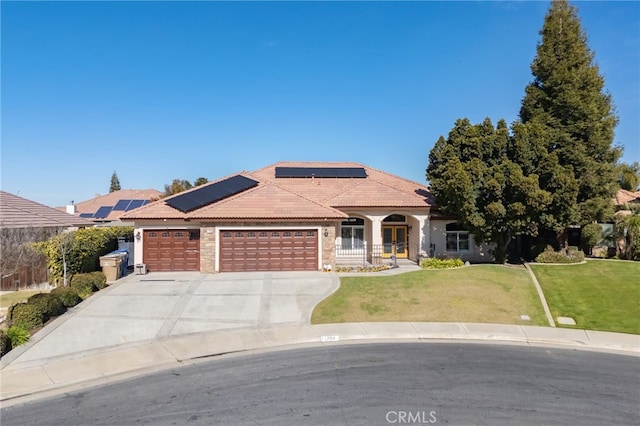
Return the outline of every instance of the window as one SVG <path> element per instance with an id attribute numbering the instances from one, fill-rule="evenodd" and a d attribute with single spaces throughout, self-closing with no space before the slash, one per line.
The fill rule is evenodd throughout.
<path id="1" fill-rule="evenodd" d="M 255 232 L 248 232 L 247 235 L 248 237 L 255 238 L 256 235 Z"/>
<path id="2" fill-rule="evenodd" d="M 296 233 L 295 231 L 294 237 L 302 237 L 303 235 L 303 233 L 298 231 Z"/>
<path id="3" fill-rule="evenodd" d="M 357 249 L 362 249 L 364 246 L 364 219 L 360 218 L 349 218 L 341 223 L 341 248 L 346 250 Z"/>
<path id="4" fill-rule="evenodd" d="M 236 232 L 235 236 L 238 237 L 243 237 L 243 232 Z"/>
<path id="5" fill-rule="evenodd" d="M 260 232 L 259 235 L 260 238 L 266 238 L 268 236 L 267 232 Z"/>
<path id="6" fill-rule="evenodd" d="M 157 238 L 157 232 L 149 232 L 148 235 L 149 238 Z"/>
<path id="7" fill-rule="evenodd" d="M 290 237 L 292 236 L 291 232 L 287 231 L 285 231 L 284 233 L 283 231 L 283 236 L 286 237 Z"/>
<path id="8" fill-rule="evenodd" d="M 457 223 L 451 223 L 446 225 L 446 251 L 459 252 L 465 251 L 469 251 L 470 247 L 470 241 L 469 232 L 463 229 L 461 225 Z"/>
<path id="9" fill-rule="evenodd" d="M 161 234 L 161 238 L 170 238 L 170 232 L 162 232 Z"/>
<path id="10" fill-rule="evenodd" d="M 274 237 L 278 237 L 280 236 L 279 232 L 275 232 L 275 231 L 271 233 L 271 236 Z"/>
<path id="11" fill-rule="evenodd" d="M 309 237 L 313 237 L 315 236 L 315 232 L 313 231 L 307 231 L 307 236 Z"/>
<path id="12" fill-rule="evenodd" d="M 174 238 L 183 238 L 184 236 L 183 232 L 175 232 L 174 234 Z"/>

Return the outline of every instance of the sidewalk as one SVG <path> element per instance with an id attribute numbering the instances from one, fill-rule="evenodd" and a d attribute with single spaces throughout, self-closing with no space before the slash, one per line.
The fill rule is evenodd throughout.
<path id="1" fill-rule="evenodd" d="M 122 345 L 110 348 L 91 350 L 71 355 L 23 362 L 9 362 L 0 369 L 1 386 L 0 399 L 5 406 L 54 395 L 76 389 L 105 384 L 117 380 L 146 374 L 165 369 L 179 367 L 200 358 L 245 351 L 283 349 L 292 345 L 335 345 L 344 342 L 365 342 L 369 340 L 386 340 L 407 341 L 424 340 L 440 343 L 444 341 L 460 341 L 556 347 L 609 352 L 640 357 L 640 336 L 627 334 L 545 327 L 489 324 L 441 323 L 345 323 L 302 326 L 286 326 L 261 329 L 251 328 L 189 334 Z"/>

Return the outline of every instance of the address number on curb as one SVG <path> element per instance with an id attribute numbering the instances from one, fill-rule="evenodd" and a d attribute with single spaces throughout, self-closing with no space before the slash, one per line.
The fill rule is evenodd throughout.
<path id="1" fill-rule="evenodd" d="M 339 341 L 339 336 L 337 335 L 331 335 L 329 336 L 321 336 L 320 340 L 322 341 L 320 342 L 335 342 Z"/>

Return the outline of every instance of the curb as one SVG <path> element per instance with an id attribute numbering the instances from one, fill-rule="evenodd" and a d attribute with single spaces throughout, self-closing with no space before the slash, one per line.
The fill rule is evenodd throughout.
<path id="1" fill-rule="evenodd" d="M 115 347 L 110 350 L 83 352 L 37 362 L 10 364 L 1 370 L 2 385 L 0 400 L 6 406 L 55 395 L 61 393 L 140 376 L 154 372 L 178 367 L 209 357 L 246 353 L 251 351 L 282 350 L 307 345 L 317 346 L 363 343 L 375 341 L 413 341 L 437 343 L 456 342 L 491 344 L 512 344 L 536 347 L 554 347 L 567 350 L 584 350 L 640 357 L 640 335 L 532 326 L 466 323 L 345 323 L 304 326 L 288 326 L 263 329 L 239 329 L 227 331 L 189 334 Z"/>

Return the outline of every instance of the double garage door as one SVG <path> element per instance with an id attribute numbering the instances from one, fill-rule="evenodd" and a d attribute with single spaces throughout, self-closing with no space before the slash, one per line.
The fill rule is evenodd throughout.
<path id="1" fill-rule="evenodd" d="M 247 271 L 313 271 L 318 270 L 318 234 L 316 229 L 297 229 L 295 230 L 258 230 L 254 231 L 238 230 L 222 230 L 219 234 L 220 260 L 220 272 Z"/>
<path id="2" fill-rule="evenodd" d="M 144 230 L 143 257 L 143 262 L 147 265 L 147 269 L 151 272 L 182 271 L 199 271 L 200 267 L 200 230 L 186 230 Z"/>
<path id="3" fill-rule="evenodd" d="M 219 232 L 219 248 L 220 252 L 219 267 L 220 272 L 249 271 L 318 271 L 318 229 L 286 229 L 284 230 L 223 230 Z M 182 230 L 145 230 L 143 242 L 143 261 L 150 272 L 173 271 L 200 271 L 200 230 Z"/>

